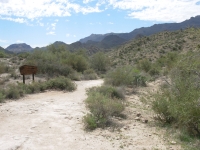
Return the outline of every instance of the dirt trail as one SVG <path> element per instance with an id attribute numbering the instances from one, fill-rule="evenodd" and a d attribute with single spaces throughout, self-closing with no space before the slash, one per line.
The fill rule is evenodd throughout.
<path id="1" fill-rule="evenodd" d="M 29 95 L 17 101 L 11 101 L 6 103 L 0 104 L 0 150 L 94 150 L 92 149 L 101 150 L 115 150 L 119 149 L 142 150 L 161 149 L 166 150 L 175 148 L 168 146 L 159 133 L 156 128 L 154 128 L 145 123 L 135 120 L 135 116 L 139 108 L 134 107 L 141 105 L 136 103 L 138 103 L 138 98 L 136 95 L 127 97 L 130 104 L 126 110 L 129 114 L 127 119 L 122 120 L 118 120 L 123 126 L 120 128 L 113 129 L 114 133 L 111 129 L 98 129 L 92 132 L 85 132 L 82 120 L 83 116 L 87 113 L 84 102 L 86 98 L 85 89 L 91 87 L 100 85 L 104 82 L 101 80 L 96 80 L 92 81 L 82 81 L 76 82 L 78 89 L 73 92 L 65 92 L 51 91 L 39 94 Z"/>

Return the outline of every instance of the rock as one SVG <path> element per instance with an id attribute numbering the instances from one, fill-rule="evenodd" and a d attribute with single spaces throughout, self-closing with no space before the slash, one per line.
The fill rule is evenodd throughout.
<path id="1" fill-rule="evenodd" d="M 148 119 L 145 119 L 141 122 L 145 123 L 148 123 Z"/>
<path id="2" fill-rule="evenodd" d="M 138 116 L 136 117 L 140 117 L 141 115 L 142 114 L 138 112 L 136 115 Z"/>
<path id="3" fill-rule="evenodd" d="M 140 121 L 140 117 L 136 117 L 135 120 Z"/>
<path id="4" fill-rule="evenodd" d="M 124 129 L 127 130 L 128 128 L 128 126 L 125 126 Z"/>
<path id="5" fill-rule="evenodd" d="M 169 142 L 172 144 L 176 144 L 176 142 L 174 141 Z"/>

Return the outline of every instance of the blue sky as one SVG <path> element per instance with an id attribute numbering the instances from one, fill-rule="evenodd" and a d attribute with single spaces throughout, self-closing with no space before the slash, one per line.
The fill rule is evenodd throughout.
<path id="1" fill-rule="evenodd" d="M 62 41 L 69 44 L 77 41 L 92 34 L 103 34 L 112 32 L 119 33 L 130 32 L 137 28 L 150 26 L 156 23 L 175 22 L 181 22 L 195 16 L 200 15 L 200 0 L 0 0 L 0 46 L 5 48 L 11 44 L 18 43 L 26 43 L 34 47 L 38 46 L 41 47 L 52 43 L 56 41 Z"/>

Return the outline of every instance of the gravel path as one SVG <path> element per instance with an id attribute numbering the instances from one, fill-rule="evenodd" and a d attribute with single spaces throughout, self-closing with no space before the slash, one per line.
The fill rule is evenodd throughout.
<path id="1" fill-rule="evenodd" d="M 82 121 L 83 116 L 87 113 L 84 102 L 86 95 L 85 89 L 87 88 L 101 85 L 104 81 L 100 80 L 95 80 L 93 81 L 82 81 L 76 82 L 78 89 L 73 92 L 49 91 L 44 93 L 29 95 L 17 101 L 10 101 L 6 103 L 0 104 L 0 150 L 94 150 L 116 150 L 120 149 L 135 150 L 146 150 L 161 149 L 165 150 L 173 148 L 165 145 L 163 138 L 156 129 L 151 127 L 146 124 L 136 120 L 134 115 L 137 115 L 138 108 L 134 108 L 140 104 L 133 104 L 138 102 L 138 96 L 131 96 L 127 98 L 130 104 L 126 110 L 129 114 L 127 119 L 122 120 L 118 120 L 122 124 L 121 128 L 114 129 L 113 133 L 111 129 L 97 129 L 92 132 L 88 132 L 84 131 L 84 127 Z"/>

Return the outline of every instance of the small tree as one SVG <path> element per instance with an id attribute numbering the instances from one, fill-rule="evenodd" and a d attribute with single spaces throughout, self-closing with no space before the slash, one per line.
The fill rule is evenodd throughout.
<path id="1" fill-rule="evenodd" d="M 91 57 L 91 62 L 90 60 L 92 68 L 98 71 L 103 71 L 103 72 L 107 70 L 108 69 L 110 65 L 110 61 L 108 57 L 102 52 L 99 52 L 95 54 Z"/>

